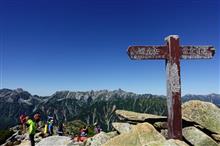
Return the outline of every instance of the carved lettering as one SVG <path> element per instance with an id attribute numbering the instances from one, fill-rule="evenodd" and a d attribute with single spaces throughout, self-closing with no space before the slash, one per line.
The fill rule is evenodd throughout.
<path id="1" fill-rule="evenodd" d="M 128 53 L 131 59 L 138 59 L 136 60 L 145 59 L 166 59 L 167 52 L 166 48 L 167 50 L 166 46 L 133 46 L 128 48 Z"/>
<path id="2" fill-rule="evenodd" d="M 203 59 L 207 58 L 208 59 L 213 57 L 213 55 L 212 51 L 211 51 L 209 46 L 183 46 L 182 49 L 182 53 L 181 58 L 184 59 L 198 59 L 202 58 L 200 59 L 205 58 Z"/>
<path id="3" fill-rule="evenodd" d="M 154 56 L 159 54 L 159 50 L 157 48 L 151 47 L 153 48 L 146 48 L 148 49 L 144 48 L 138 48 L 136 52 L 137 55 L 143 55 L 150 56 Z"/>

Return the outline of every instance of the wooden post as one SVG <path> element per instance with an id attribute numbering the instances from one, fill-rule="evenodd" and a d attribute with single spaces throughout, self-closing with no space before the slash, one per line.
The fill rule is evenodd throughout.
<path id="1" fill-rule="evenodd" d="M 182 124 L 181 101 L 181 91 L 180 68 L 180 59 L 210 59 L 214 56 L 215 52 L 215 50 L 213 46 L 180 46 L 179 43 L 179 36 L 175 35 L 171 35 L 165 38 L 166 44 L 165 46 L 129 46 L 127 53 L 128 53 L 129 57 L 133 60 L 160 59 L 166 60 L 167 83 L 167 97 L 168 119 L 168 134 L 169 138 L 176 139 L 182 139 Z"/>
<path id="2" fill-rule="evenodd" d="M 182 127 L 181 108 L 181 92 L 180 69 L 180 56 L 179 41 L 179 37 L 176 35 L 172 35 L 165 38 L 168 48 L 168 56 L 166 60 L 167 83 L 167 99 L 168 119 L 168 134 L 169 138 L 178 139 L 182 139 Z"/>

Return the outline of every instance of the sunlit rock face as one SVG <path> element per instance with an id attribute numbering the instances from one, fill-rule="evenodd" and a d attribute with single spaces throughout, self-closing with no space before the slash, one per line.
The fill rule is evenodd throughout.
<path id="1" fill-rule="evenodd" d="M 182 115 L 184 118 L 194 122 L 211 131 L 216 133 L 220 134 L 220 109 L 215 105 L 211 103 L 199 101 L 197 100 L 193 100 L 195 101 L 189 101 L 182 105 Z"/>

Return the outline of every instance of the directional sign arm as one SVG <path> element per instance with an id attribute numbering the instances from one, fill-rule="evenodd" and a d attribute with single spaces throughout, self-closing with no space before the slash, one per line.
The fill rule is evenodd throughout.
<path id="1" fill-rule="evenodd" d="M 213 58 L 213 57 L 215 53 L 215 48 L 212 46 L 182 46 L 180 47 L 181 53 L 181 59 L 209 59 Z"/>
<path id="2" fill-rule="evenodd" d="M 135 60 L 154 59 L 166 59 L 166 58 L 168 54 L 168 47 L 166 46 L 129 46 L 127 52 L 130 58 L 130 59 Z"/>

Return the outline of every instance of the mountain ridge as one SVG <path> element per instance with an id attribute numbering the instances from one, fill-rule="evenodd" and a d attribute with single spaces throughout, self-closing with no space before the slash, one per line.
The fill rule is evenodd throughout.
<path id="1" fill-rule="evenodd" d="M 79 90 L 80 91 L 74 90 L 75 91 L 69 90 L 60 90 L 56 91 L 50 95 L 41 95 L 33 94 L 26 90 L 25 90 L 22 88 L 11 89 L 7 88 L 2 88 L 1 90 L 0 88 L 0 92 L 2 92 L 2 90 L 13 91 L 15 91 L 19 93 L 20 92 L 26 92 L 32 95 L 33 96 L 44 97 L 42 98 L 47 97 L 48 97 L 60 92 L 77 92 L 81 93 L 96 92 L 120 92 L 131 93 L 139 95 L 143 95 L 148 94 L 156 96 L 162 96 L 166 97 L 166 95 L 160 94 L 143 93 L 137 93 L 129 91 L 126 91 L 120 88 L 119 89 L 111 90 L 106 89 L 94 90 L 87 90 L 83 91 Z M 187 94 L 182 95 L 182 97 L 189 96 L 202 96 L 217 95 L 219 96 L 220 94 L 218 93 L 201 94 L 199 94 L 187 93 Z M 1 94 L 0 96 L 1 98 Z"/>
<path id="2" fill-rule="evenodd" d="M 117 120 L 113 112 L 117 109 L 123 109 L 133 111 L 146 113 L 146 112 L 159 115 L 166 115 L 167 111 L 166 106 L 166 96 L 162 95 L 142 94 L 138 94 L 131 92 L 127 92 L 121 89 L 111 91 L 107 90 L 92 91 L 58 91 L 50 96 L 43 96 L 33 95 L 26 91 L 20 88 L 16 89 L 0 89 L 0 120 L 2 121 L 0 124 L 0 129 L 9 127 L 14 125 L 18 123 L 18 119 L 20 114 L 32 115 L 37 112 L 41 114 L 43 120 L 46 120 L 49 115 L 54 117 L 56 122 L 61 121 L 69 121 L 78 119 L 88 124 L 93 124 L 96 122 L 100 123 L 104 129 L 109 130 L 111 129 L 111 123 Z M 190 94 L 182 97 L 183 102 L 187 101 L 191 99 L 197 99 L 205 101 L 210 101 L 214 103 L 219 106 L 220 104 L 220 94 L 198 95 L 194 95 Z"/>

